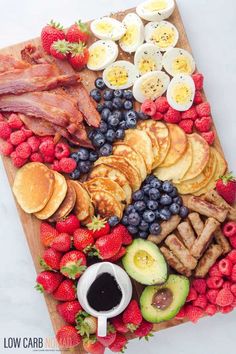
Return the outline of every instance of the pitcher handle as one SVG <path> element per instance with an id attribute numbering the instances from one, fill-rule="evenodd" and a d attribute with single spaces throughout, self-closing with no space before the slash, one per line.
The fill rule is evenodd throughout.
<path id="1" fill-rule="evenodd" d="M 98 336 L 103 337 L 105 337 L 107 334 L 107 317 L 103 316 L 99 316 L 98 319 Z"/>

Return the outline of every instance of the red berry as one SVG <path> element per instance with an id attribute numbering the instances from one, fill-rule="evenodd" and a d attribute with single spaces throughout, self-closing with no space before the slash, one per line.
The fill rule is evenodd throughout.
<path id="1" fill-rule="evenodd" d="M 154 120 L 158 120 L 156 121 L 161 120 L 165 117 L 164 116 L 162 113 L 158 112 L 156 112 L 151 118 Z"/>
<path id="2" fill-rule="evenodd" d="M 4 121 L 0 121 L 0 138 L 4 139 L 5 140 L 9 139 L 10 135 L 11 135 L 12 131 L 8 123 Z"/>
<path id="3" fill-rule="evenodd" d="M 124 352 L 124 351 L 126 347 L 127 342 L 127 338 L 122 334 L 121 333 L 117 333 L 115 341 L 109 346 L 109 349 L 113 352 Z"/>
<path id="4" fill-rule="evenodd" d="M 231 280 L 234 282 L 236 282 L 236 264 L 234 264 L 232 268 L 231 276 Z"/>
<path id="5" fill-rule="evenodd" d="M 229 252 L 226 258 L 230 260 L 233 264 L 236 264 L 236 250 L 233 250 Z"/>
<path id="6" fill-rule="evenodd" d="M 37 285 L 35 286 L 36 290 L 37 290 L 41 292 L 51 293 L 55 291 L 59 286 L 62 281 L 63 277 L 60 273 L 48 271 L 44 271 L 40 273 L 39 273 L 36 279 Z"/>
<path id="7" fill-rule="evenodd" d="M 50 247 L 53 241 L 58 235 L 58 231 L 48 223 L 46 222 L 42 222 L 40 226 L 40 239 L 42 243 L 45 247 Z"/>
<path id="8" fill-rule="evenodd" d="M 198 117 L 196 110 L 196 108 L 194 107 L 192 107 L 187 110 L 181 113 L 181 119 L 183 120 L 187 119 L 194 120 Z"/>
<path id="9" fill-rule="evenodd" d="M 67 279 L 63 281 L 62 281 L 58 288 L 53 292 L 53 298 L 59 301 L 72 301 L 76 299 L 76 287 L 74 281 L 70 280 L 71 279 Z"/>
<path id="10" fill-rule="evenodd" d="M 54 171 L 61 172 L 61 169 L 59 165 L 59 161 L 58 160 L 54 160 L 54 161 L 51 167 Z"/>
<path id="11" fill-rule="evenodd" d="M 32 150 L 32 152 L 36 152 L 40 149 L 39 148 L 41 141 L 39 137 L 35 136 L 32 136 L 28 138 L 27 141 L 30 146 Z"/>
<path id="12" fill-rule="evenodd" d="M 225 289 L 226 289 L 230 290 L 231 286 L 231 282 L 229 281 L 225 281 L 223 284 L 222 288 Z"/>
<path id="13" fill-rule="evenodd" d="M 90 33 L 88 25 L 80 20 L 76 22 L 67 30 L 66 37 L 66 39 L 70 42 L 74 43 L 75 42 L 80 42 L 87 43 L 88 40 L 90 36 Z"/>
<path id="14" fill-rule="evenodd" d="M 211 290 L 207 290 L 206 295 L 207 298 L 210 303 L 215 304 L 216 304 L 216 298 L 218 294 L 219 290 L 213 289 L 209 289 Z"/>
<path id="15" fill-rule="evenodd" d="M 179 123 L 181 119 L 181 115 L 179 111 L 176 110 L 171 107 L 170 106 L 167 112 L 166 112 L 164 116 L 164 120 L 169 123 Z"/>
<path id="16" fill-rule="evenodd" d="M 197 105 L 203 102 L 203 97 L 200 91 L 196 91 L 194 99 L 194 104 Z"/>
<path id="17" fill-rule="evenodd" d="M 117 235 L 120 234 L 122 238 L 122 244 L 124 245 L 128 245 L 132 243 L 133 239 L 127 228 L 124 225 L 120 224 L 116 225 L 118 226 L 113 227 L 111 232 L 113 235 Z"/>
<path id="18" fill-rule="evenodd" d="M 230 260 L 225 258 L 225 259 L 220 260 L 218 267 L 219 267 L 219 271 L 223 274 L 222 275 L 226 276 L 230 276 L 232 269 L 233 265 L 231 261 Z"/>
<path id="19" fill-rule="evenodd" d="M 11 156 L 13 165 L 18 168 L 22 167 L 28 160 L 27 159 L 23 159 L 17 156 L 16 152 L 14 151 L 13 151 L 10 156 Z"/>
<path id="20" fill-rule="evenodd" d="M 68 144 L 64 143 L 58 143 L 55 148 L 55 157 L 59 160 L 63 158 L 64 157 L 69 157 L 70 155 L 70 149 Z"/>
<path id="21" fill-rule="evenodd" d="M 223 283 L 223 279 L 219 277 L 213 276 L 208 278 L 207 279 L 207 284 L 208 288 L 213 289 L 218 289 L 222 287 Z"/>
<path id="22" fill-rule="evenodd" d="M 208 316 L 212 316 L 216 314 L 217 310 L 217 307 L 213 304 L 208 304 L 206 308 L 205 307 L 205 312 Z"/>
<path id="23" fill-rule="evenodd" d="M 17 156 L 23 159 L 27 159 L 31 154 L 32 150 L 30 146 L 27 142 L 24 142 L 20 144 L 16 147 L 15 151 L 16 151 Z"/>
<path id="24" fill-rule="evenodd" d="M 89 251 L 94 243 L 94 239 L 91 231 L 87 229 L 83 228 L 79 228 L 75 230 L 74 235 L 74 246 L 77 250 L 82 251 L 85 253 Z"/>
<path id="25" fill-rule="evenodd" d="M 235 297 L 236 297 L 236 283 L 232 284 L 231 285 L 230 290 Z"/>
<path id="26" fill-rule="evenodd" d="M 59 252 L 52 248 L 47 248 L 49 249 L 45 250 L 42 258 L 40 261 L 40 265 L 46 270 L 59 270 L 60 268 L 60 262 L 62 257 L 62 253 Z"/>
<path id="27" fill-rule="evenodd" d="M 54 156 L 44 155 L 43 158 L 44 158 L 44 162 L 50 164 L 52 164 L 54 161 Z"/>
<path id="28" fill-rule="evenodd" d="M 60 167 L 62 172 L 66 173 L 70 173 L 74 171 L 77 165 L 76 161 L 74 159 L 70 158 L 67 158 L 66 157 L 62 158 L 59 162 L 59 167 Z"/>
<path id="29" fill-rule="evenodd" d="M 200 73 L 196 73 L 192 75 L 192 78 L 194 82 L 196 90 L 201 90 L 203 87 L 204 76 Z"/>
<path id="30" fill-rule="evenodd" d="M 196 300 L 194 300 L 192 304 L 194 305 L 192 306 L 196 306 L 199 307 L 203 309 L 205 309 L 207 305 L 207 298 L 205 294 L 199 294 Z"/>
<path id="31" fill-rule="evenodd" d="M 170 107 L 168 102 L 165 96 L 162 96 L 158 98 L 155 101 L 155 103 L 157 112 L 164 113 L 166 113 L 169 107 Z"/>
<path id="32" fill-rule="evenodd" d="M 24 126 L 21 128 L 21 132 L 22 130 L 25 134 L 27 139 L 28 138 L 30 137 L 33 136 L 33 132 L 25 127 Z"/>
<path id="33" fill-rule="evenodd" d="M 13 113 L 12 113 L 9 118 L 8 121 L 9 126 L 14 130 L 20 129 L 23 125 L 23 123 L 17 114 Z"/>
<path id="34" fill-rule="evenodd" d="M 44 141 L 40 144 L 39 149 L 39 150 L 44 157 L 49 156 L 54 158 L 55 151 L 55 147 L 53 141 L 47 140 L 45 141 Z"/>
<path id="35" fill-rule="evenodd" d="M 14 145 L 18 145 L 23 142 L 27 139 L 25 132 L 21 130 L 13 132 L 12 132 L 10 136 L 10 142 Z"/>
<path id="36" fill-rule="evenodd" d="M 230 242 L 232 247 L 235 249 L 236 249 L 236 236 L 234 236 L 230 238 Z"/>
<path id="37" fill-rule="evenodd" d="M 153 329 L 153 324 L 143 319 L 141 323 L 137 329 L 136 329 L 134 333 L 137 337 L 142 338 L 144 337 L 147 341 L 149 337 L 154 336 L 151 333 L 151 332 Z"/>
<path id="38" fill-rule="evenodd" d="M 53 21 L 52 21 L 42 29 L 41 35 L 41 39 L 43 48 L 46 52 L 46 53 L 50 54 L 50 48 L 53 42 L 60 39 L 65 39 L 65 33 L 63 32 L 63 28 L 60 24 Z"/>
<path id="39" fill-rule="evenodd" d="M 188 296 L 186 300 L 186 302 L 189 302 L 193 301 L 197 299 L 198 295 L 194 287 L 191 286 L 190 289 Z"/>
<path id="40" fill-rule="evenodd" d="M 57 59 L 64 60 L 66 59 L 70 51 L 69 44 L 65 39 L 58 39 L 51 44 L 50 49 L 50 54 Z"/>
<path id="41" fill-rule="evenodd" d="M 128 332 L 128 328 L 127 328 L 126 324 L 124 324 L 122 317 L 122 315 L 119 315 L 111 319 L 111 322 L 112 324 L 116 330 L 117 331 L 121 333 L 126 333 Z"/>
<path id="42" fill-rule="evenodd" d="M 148 99 L 143 102 L 141 106 L 141 110 L 143 113 L 152 117 L 156 112 L 156 106 L 154 102 L 152 100 Z"/>
<path id="43" fill-rule="evenodd" d="M 66 218 L 62 220 L 57 222 L 56 225 L 56 230 L 60 233 L 67 233 L 71 235 L 75 232 L 76 229 L 80 228 L 80 223 L 78 219 L 75 215 L 71 214 L 70 215 L 66 217 Z"/>
<path id="44" fill-rule="evenodd" d="M 138 328 L 142 321 L 142 315 L 138 304 L 136 300 L 131 300 L 131 301 L 123 313 L 122 317 L 123 321 L 127 326 L 128 329 L 132 332 Z"/>
<path id="45" fill-rule="evenodd" d="M 63 255 L 60 262 L 60 272 L 65 276 L 71 279 L 78 279 L 85 270 L 86 268 L 86 259 L 85 254 L 81 252 L 76 250 L 72 250 Z"/>
<path id="46" fill-rule="evenodd" d="M 195 120 L 195 125 L 196 129 L 200 132 L 207 132 L 211 129 L 212 121 L 211 117 L 209 116 L 205 117 L 202 117 Z"/>
<path id="47" fill-rule="evenodd" d="M 191 134 L 193 131 L 193 124 L 194 124 L 192 120 L 188 119 L 186 119 L 179 122 L 180 129 L 181 128 L 182 128 L 186 134 Z"/>
<path id="48" fill-rule="evenodd" d="M 57 306 L 57 311 L 64 320 L 66 322 L 70 324 L 74 324 L 76 323 L 76 319 L 77 317 L 83 310 L 79 302 L 75 300 L 76 301 L 68 301 L 60 303 Z"/>
<path id="49" fill-rule="evenodd" d="M 32 154 L 31 153 L 30 160 L 32 162 L 43 162 L 44 160 L 41 154 L 41 153 L 36 152 Z"/>
<path id="50" fill-rule="evenodd" d="M 123 246 L 121 246 L 120 250 L 112 257 L 107 260 L 107 261 L 111 262 L 115 262 L 121 259 L 126 253 L 126 248 Z"/>
<path id="51" fill-rule="evenodd" d="M 5 120 L 4 116 L 0 113 L 0 121 L 4 121 Z"/>
<path id="52" fill-rule="evenodd" d="M 56 338 L 59 345 L 63 348 L 71 348 L 75 347 L 81 343 L 82 338 L 75 327 L 70 325 L 66 325 L 59 329 L 56 334 Z"/>
<path id="53" fill-rule="evenodd" d="M 210 104 L 208 102 L 204 102 L 198 105 L 196 105 L 196 110 L 199 117 L 204 117 L 209 116 L 211 115 L 211 111 Z"/>
<path id="54" fill-rule="evenodd" d="M 225 236 L 226 237 L 230 238 L 234 236 L 236 236 L 236 222 L 232 221 L 230 221 L 226 223 L 223 228 L 223 232 Z"/>
<path id="55" fill-rule="evenodd" d="M 5 156 L 10 156 L 14 149 L 13 145 L 9 142 L 8 141 L 0 140 L 0 154 L 4 155 Z"/>
<path id="56" fill-rule="evenodd" d="M 192 285 L 199 294 L 205 294 L 206 290 L 206 280 L 204 279 L 195 279 L 192 281 Z"/>
<path id="57" fill-rule="evenodd" d="M 222 274 L 219 270 L 218 263 L 216 263 L 210 268 L 209 273 L 209 274 L 212 278 L 214 276 L 218 277 L 222 277 Z"/>
<path id="58" fill-rule="evenodd" d="M 210 132 L 205 132 L 201 133 L 201 135 L 206 141 L 209 145 L 212 145 L 213 144 L 215 139 L 215 135 L 214 131 L 208 131 Z"/>
<path id="59" fill-rule="evenodd" d="M 216 304 L 219 306 L 223 307 L 231 305 L 234 299 L 234 297 L 230 290 L 228 289 L 221 289 L 217 295 L 216 300 Z"/>
<path id="60" fill-rule="evenodd" d="M 222 314 L 226 314 L 232 311 L 232 310 L 235 308 L 231 305 L 228 306 L 220 307 L 219 310 Z"/>
<path id="61" fill-rule="evenodd" d="M 54 238 L 51 244 L 51 247 L 56 250 L 60 252 L 68 252 L 70 250 L 71 246 L 71 238 L 69 234 L 65 233 L 62 233 L 60 234 Z"/>
<path id="62" fill-rule="evenodd" d="M 93 216 L 92 219 L 92 221 L 85 226 L 92 232 L 92 235 L 95 240 L 96 239 L 102 236 L 106 235 L 110 233 L 110 226 L 106 219 L 102 218 L 99 216 Z"/>
<path id="63" fill-rule="evenodd" d="M 186 316 L 186 310 L 185 306 L 183 306 L 175 317 L 175 318 L 180 320 L 185 318 Z"/>
<path id="64" fill-rule="evenodd" d="M 191 321 L 194 323 L 195 323 L 204 315 L 204 311 L 201 308 L 190 305 L 187 305 L 186 308 L 186 317 Z"/>

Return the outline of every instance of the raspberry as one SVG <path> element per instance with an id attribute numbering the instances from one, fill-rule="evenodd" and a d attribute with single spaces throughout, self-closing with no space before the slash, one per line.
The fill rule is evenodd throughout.
<path id="1" fill-rule="evenodd" d="M 169 123 L 179 123 L 181 119 L 181 115 L 179 111 L 176 110 L 171 107 L 170 106 L 167 112 L 166 112 L 164 116 L 164 120 Z"/>
<path id="2" fill-rule="evenodd" d="M 33 136 L 33 132 L 25 127 L 24 126 L 21 128 L 21 132 L 22 130 L 25 134 L 27 139 L 28 138 L 30 137 Z"/>
<path id="3" fill-rule="evenodd" d="M 203 87 L 204 76 L 200 73 L 196 73 L 192 75 L 192 78 L 194 82 L 196 90 L 201 90 Z"/>
<path id="4" fill-rule="evenodd" d="M 217 310 L 217 307 L 213 304 L 208 304 L 205 310 L 205 312 L 208 316 L 212 316 L 216 314 Z"/>
<path id="5" fill-rule="evenodd" d="M 195 107 L 191 107 L 191 108 L 181 113 L 181 119 L 183 120 L 188 119 L 195 120 L 198 116 L 196 110 L 196 108 Z"/>
<path id="6" fill-rule="evenodd" d="M 55 148 L 55 157 L 59 160 L 63 158 L 64 157 L 69 157 L 70 155 L 70 150 L 69 146 L 65 143 L 58 143 Z"/>
<path id="7" fill-rule="evenodd" d="M 212 278 L 214 276 L 218 277 L 222 277 L 222 274 L 219 270 L 218 263 L 216 263 L 210 268 L 209 273 L 209 274 Z"/>
<path id="8" fill-rule="evenodd" d="M 205 294 L 206 292 L 206 283 L 205 279 L 195 279 L 192 281 L 192 285 L 199 294 Z"/>
<path id="9" fill-rule="evenodd" d="M 161 120 L 165 117 L 164 116 L 162 113 L 158 112 L 156 112 L 152 117 L 153 120 Z"/>
<path id="10" fill-rule="evenodd" d="M 198 105 L 196 105 L 196 110 L 199 117 L 203 117 L 211 115 L 211 111 L 210 104 L 208 102 L 204 102 Z"/>
<path id="11" fill-rule="evenodd" d="M 196 91 L 194 99 L 194 104 L 197 105 L 203 102 L 203 98 L 201 92 L 200 91 Z"/>
<path id="12" fill-rule="evenodd" d="M 219 270 L 221 273 L 221 274 L 225 276 L 229 276 L 231 273 L 233 265 L 231 261 L 230 260 L 225 258 L 226 259 L 222 259 L 219 263 Z"/>
<path id="13" fill-rule="evenodd" d="M 75 160 L 71 158 L 62 158 L 59 162 L 59 167 L 60 167 L 62 172 L 66 173 L 70 173 L 74 171 L 76 167 L 76 165 L 77 165 Z"/>
<path id="14" fill-rule="evenodd" d="M 236 284 L 231 284 L 230 290 L 235 297 L 236 297 Z"/>
<path id="15" fill-rule="evenodd" d="M 141 111 L 145 114 L 151 116 L 153 116 L 156 112 L 156 107 L 155 103 L 151 100 L 146 100 L 142 103 L 141 107 Z"/>
<path id="16" fill-rule="evenodd" d="M 198 296 L 196 291 L 191 285 L 189 293 L 186 299 L 186 302 L 189 302 L 197 299 Z"/>
<path id="17" fill-rule="evenodd" d="M 2 140 L 0 140 L 0 154 L 4 155 L 5 156 L 10 156 L 14 149 L 13 145 L 9 142 Z"/>
<path id="18" fill-rule="evenodd" d="M 225 281 L 223 284 L 222 288 L 225 289 L 226 289 L 230 290 L 231 288 L 231 282 L 229 281 Z"/>
<path id="19" fill-rule="evenodd" d="M 213 304 L 216 304 L 216 298 L 218 294 L 219 291 L 215 289 L 211 289 L 206 292 L 206 296 L 209 302 Z"/>
<path id="20" fill-rule="evenodd" d="M 26 140 L 26 136 L 24 132 L 21 130 L 13 132 L 12 132 L 10 136 L 10 142 L 14 145 L 18 145 Z"/>
<path id="21" fill-rule="evenodd" d="M 200 135 L 206 140 L 209 145 L 212 145 L 215 139 L 215 133 L 212 131 L 208 131 L 210 132 L 205 132 Z"/>
<path id="22" fill-rule="evenodd" d="M 3 115 L 0 113 L 0 121 L 4 121 L 5 120 Z"/>
<path id="23" fill-rule="evenodd" d="M 230 242 L 232 247 L 235 249 L 236 249 L 236 236 L 234 236 L 230 238 Z"/>
<path id="24" fill-rule="evenodd" d="M 9 139 L 10 136 L 12 131 L 10 127 L 7 122 L 3 121 L 0 121 L 0 138 L 4 139 L 5 140 Z"/>
<path id="25" fill-rule="evenodd" d="M 204 314 L 203 310 L 201 308 L 190 305 L 187 305 L 186 308 L 186 317 L 191 321 L 194 323 L 196 323 Z"/>
<path id="26" fill-rule="evenodd" d="M 55 149 L 53 141 L 49 140 L 46 140 L 42 142 L 39 147 L 39 150 L 44 157 L 49 156 L 53 156 L 54 158 L 55 150 Z"/>
<path id="27" fill-rule="evenodd" d="M 41 153 L 36 152 L 32 154 L 31 153 L 30 160 L 32 162 L 42 162 L 44 161 L 42 156 Z"/>
<path id="28" fill-rule="evenodd" d="M 41 144 L 40 138 L 36 136 L 31 136 L 33 137 L 29 137 L 27 141 L 30 146 L 32 150 L 32 152 L 37 152 L 39 150 L 40 142 Z"/>
<path id="29" fill-rule="evenodd" d="M 170 107 L 168 102 L 166 98 L 167 97 L 162 96 L 158 98 L 155 101 L 156 108 L 157 112 L 164 113 L 166 113 L 169 107 Z"/>
<path id="30" fill-rule="evenodd" d="M 46 135 L 48 136 L 44 136 L 40 137 L 41 141 L 42 142 L 49 141 L 54 142 L 54 140 L 52 136 Z"/>
<path id="31" fill-rule="evenodd" d="M 17 146 L 15 152 L 16 150 L 16 155 L 21 158 L 23 159 L 27 159 L 31 154 L 32 150 L 30 146 L 27 142 L 24 142 L 22 143 Z"/>
<path id="32" fill-rule="evenodd" d="M 223 279 L 219 277 L 213 276 L 211 277 L 209 277 L 206 282 L 207 282 L 207 283 L 208 288 L 214 289 L 218 289 L 222 287 L 223 283 Z"/>
<path id="33" fill-rule="evenodd" d="M 223 234 L 224 232 L 225 237 L 232 238 L 230 237 L 236 236 L 236 222 L 232 221 L 229 222 L 228 222 L 224 225 L 223 230 Z"/>
<path id="34" fill-rule="evenodd" d="M 20 129 L 23 125 L 23 123 L 17 114 L 13 113 L 12 113 L 9 118 L 8 121 L 9 126 L 14 130 L 16 130 Z"/>
<path id="35" fill-rule="evenodd" d="M 54 161 L 54 156 L 49 156 L 45 155 L 47 156 L 43 156 L 45 164 L 46 163 L 53 163 Z"/>
<path id="36" fill-rule="evenodd" d="M 221 289 L 218 294 L 216 298 L 216 304 L 221 307 L 223 307 L 231 305 L 234 299 L 234 297 L 230 290 L 228 289 Z"/>
<path id="37" fill-rule="evenodd" d="M 232 269 L 231 276 L 231 280 L 234 282 L 236 282 L 236 264 L 234 264 Z"/>
<path id="38" fill-rule="evenodd" d="M 208 132 L 210 129 L 212 124 L 212 120 L 210 116 L 206 116 L 208 117 L 202 117 L 195 120 L 195 125 L 196 129 L 200 132 Z"/>
<path id="39" fill-rule="evenodd" d="M 231 252 L 230 250 L 230 254 L 229 252 L 226 258 L 230 260 L 233 264 L 236 264 L 236 250 L 232 250 Z"/>
<path id="40" fill-rule="evenodd" d="M 207 305 L 207 299 L 205 294 L 201 294 L 196 298 L 198 299 L 194 300 L 192 304 L 194 305 L 192 306 L 196 306 L 199 307 L 203 309 L 205 309 Z"/>
<path id="41" fill-rule="evenodd" d="M 186 313 L 185 306 L 183 306 L 175 317 L 177 319 L 182 319 L 186 317 Z"/>
<path id="42" fill-rule="evenodd" d="M 223 314 L 226 314 L 232 311 L 234 307 L 231 305 L 228 306 L 220 307 L 219 311 Z"/>
<path id="43" fill-rule="evenodd" d="M 193 132 L 193 121 L 190 119 L 186 119 L 179 122 L 180 129 L 181 128 L 183 129 L 185 133 L 190 134 Z"/>
<path id="44" fill-rule="evenodd" d="M 10 155 L 12 159 L 13 165 L 18 168 L 22 167 L 27 161 L 27 159 L 23 159 L 17 156 L 16 152 L 14 150 L 11 155 Z"/>
<path id="45" fill-rule="evenodd" d="M 61 169 L 59 165 L 59 161 L 58 160 L 54 160 L 54 161 L 51 167 L 54 171 L 61 172 Z"/>

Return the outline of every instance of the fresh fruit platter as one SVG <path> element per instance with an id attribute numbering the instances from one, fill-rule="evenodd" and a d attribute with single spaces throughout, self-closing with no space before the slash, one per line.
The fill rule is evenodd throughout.
<path id="1" fill-rule="evenodd" d="M 213 122 L 210 105 L 203 92 L 204 75 L 198 72 L 176 4 L 173 0 L 147 0 L 134 8 L 94 20 L 87 24 L 77 21 L 67 29 L 53 21 L 43 27 L 41 37 L 0 50 L 0 151 L 37 272 L 36 289 L 44 294 L 58 343 L 62 352 L 103 354 L 107 348 L 114 352 L 124 351 L 130 339 L 137 337 L 148 339 L 154 332 L 189 321 L 196 323 L 201 317 L 231 312 L 236 306 L 236 180 L 228 168 Z"/>

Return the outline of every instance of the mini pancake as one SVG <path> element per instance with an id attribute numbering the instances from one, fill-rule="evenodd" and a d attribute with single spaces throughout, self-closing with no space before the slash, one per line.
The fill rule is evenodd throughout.
<path id="1" fill-rule="evenodd" d="M 106 177 L 118 183 L 124 191 L 126 195 L 126 202 L 128 205 L 131 201 L 132 191 L 127 179 L 123 173 L 117 169 L 111 167 L 104 164 L 100 164 L 102 165 L 95 166 L 91 172 L 89 176 L 89 180 L 90 179 L 98 177 Z"/>
<path id="2" fill-rule="evenodd" d="M 125 143 L 141 154 L 145 162 L 147 168 L 147 172 L 150 173 L 152 169 L 152 166 L 154 161 L 154 157 L 152 149 L 152 143 L 150 138 L 146 132 L 138 129 L 129 129 L 125 131 L 124 143 Z"/>
<path id="3" fill-rule="evenodd" d="M 53 193 L 50 199 L 44 208 L 38 212 L 34 214 L 37 218 L 43 220 L 47 219 L 54 214 L 59 207 L 63 201 L 66 195 L 67 191 L 67 185 L 65 177 L 61 174 L 55 171 L 53 171 L 55 179 L 54 188 Z"/>
<path id="4" fill-rule="evenodd" d="M 96 177 L 98 178 L 91 179 L 83 184 L 90 194 L 93 190 L 102 190 L 110 192 L 120 203 L 124 202 L 126 198 L 125 192 L 124 191 L 117 182 L 113 181 L 108 178 L 100 177 Z"/>
<path id="5" fill-rule="evenodd" d="M 95 209 L 97 214 L 98 214 L 102 217 L 104 217 L 108 218 L 115 215 L 116 215 L 120 220 L 123 214 L 123 207 L 121 203 L 117 201 L 117 200 L 110 192 L 98 190 L 94 190 L 94 191 L 90 193 L 90 196 Z"/>
<path id="6" fill-rule="evenodd" d="M 92 204 L 92 202 L 89 209 L 90 214 L 85 220 L 81 221 L 82 226 L 83 225 L 86 225 L 92 221 L 92 216 L 94 216 L 94 208 Z"/>
<path id="7" fill-rule="evenodd" d="M 146 132 L 151 140 L 152 145 L 152 149 L 154 157 L 152 168 L 153 169 L 158 166 L 159 161 L 160 157 L 160 149 L 157 137 L 151 129 L 151 127 L 149 123 L 150 120 L 145 120 L 147 121 L 139 121 L 137 125 L 137 128 Z"/>
<path id="8" fill-rule="evenodd" d="M 140 173 L 137 168 L 133 165 L 124 157 L 112 155 L 105 157 L 101 157 L 93 164 L 96 166 L 101 164 L 105 164 L 109 166 L 113 167 L 119 170 L 124 174 L 128 181 L 133 191 L 135 191 L 139 189 L 141 185 L 142 182 Z"/>
<path id="9" fill-rule="evenodd" d="M 161 180 L 172 180 L 174 181 L 182 178 L 187 171 L 191 165 L 192 161 L 192 148 L 191 144 L 188 143 L 188 144 L 187 148 L 185 152 L 182 156 L 175 164 L 168 167 L 157 167 L 155 171 L 154 172 L 155 176 L 159 178 Z"/>
<path id="10" fill-rule="evenodd" d="M 64 218 L 73 210 L 76 200 L 76 193 L 74 188 L 70 180 L 67 180 L 67 192 L 65 197 L 63 201 L 57 210 L 49 219 L 50 222 L 56 222 Z"/>
<path id="11" fill-rule="evenodd" d="M 147 171 L 145 163 L 143 158 L 141 154 L 128 145 L 123 143 L 115 143 L 113 146 L 113 154 L 117 156 L 124 156 L 139 170 L 141 177 L 142 181 L 143 180 L 145 179 L 147 175 Z"/>
<path id="12" fill-rule="evenodd" d="M 75 204 L 74 209 L 75 214 L 80 221 L 82 221 L 89 217 L 90 215 L 90 208 L 91 202 L 90 197 L 88 193 L 81 183 L 77 181 L 71 181 L 73 187 L 74 187 L 76 194 L 76 200 Z"/>
<path id="13" fill-rule="evenodd" d="M 34 213 L 39 211 L 43 209 L 46 205 L 50 199 L 53 193 L 54 187 L 55 179 L 53 171 L 48 168 L 44 164 L 36 162 L 32 162 L 27 164 L 17 171 L 13 186 L 13 192 L 19 204 L 24 211 L 28 213 Z"/>
<path id="14" fill-rule="evenodd" d="M 199 134 L 195 133 L 192 134 L 187 136 L 189 142 L 192 146 L 192 163 L 190 167 L 184 176 L 180 181 L 181 182 L 195 178 L 198 175 L 203 171 L 207 164 L 210 156 L 210 149 L 208 143 Z"/>
<path id="15" fill-rule="evenodd" d="M 167 125 L 162 122 L 158 121 L 155 121 L 151 119 L 146 121 L 147 122 L 145 123 L 149 125 L 151 130 L 155 135 L 158 141 L 159 147 L 159 160 L 155 162 L 157 163 L 154 165 L 158 166 L 164 161 L 166 157 L 170 147 L 170 136 L 169 131 Z"/>
<path id="16" fill-rule="evenodd" d="M 165 159 L 159 166 L 162 167 L 167 167 L 172 165 L 176 163 L 182 156 L 186 150 L 187 148 L 187 138 L 185 133 L 178 125 L 174 124 L 167 124 L 168 130 L 169 130 L 170 142 L 170 147 Z"/>

